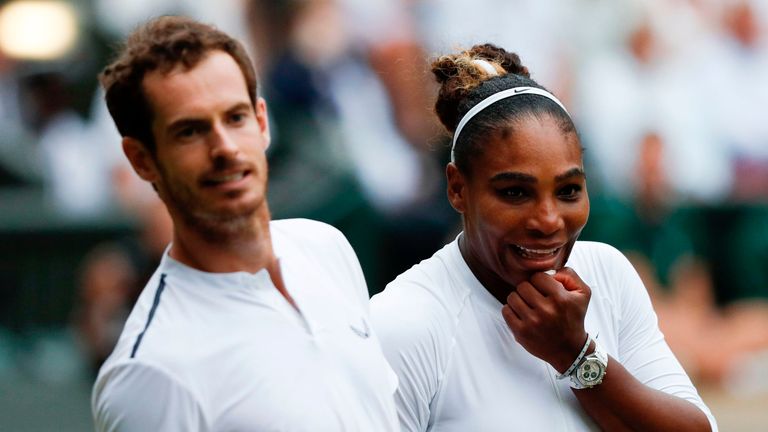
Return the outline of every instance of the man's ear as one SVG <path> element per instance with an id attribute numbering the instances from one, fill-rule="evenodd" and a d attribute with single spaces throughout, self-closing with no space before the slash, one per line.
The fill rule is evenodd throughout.
<path id="1" fill-rule="evenodd" d="M 124 137 L 122 141 L 123 151 L 133 168 L 140 178 L 151 183 L 155 183 L 159 178 L 159 172 L 153 156 L 140 140 L 130 137 Z"/>
<path id="2" fill-rule="evenodd" d="M 258 125 L 261 132 L 265 140 L 265 144 L 264 148 L 265 150 L 269 147 L 271 140 L 268 115 L 266 103 L 263 98 L 259 97 L 257 100 L 255 108 L 255 113 Z"/>
<path id="3" fill-rule="evenodd" d="M 454 163 L 450 163 L 446 166 L 447 190 L 448 199 L 453 208 L 459 213 L 464 214 L 466 207 L 466 192 L 467 180 L 464 174 L 460 172 L 456 165 Z"/>

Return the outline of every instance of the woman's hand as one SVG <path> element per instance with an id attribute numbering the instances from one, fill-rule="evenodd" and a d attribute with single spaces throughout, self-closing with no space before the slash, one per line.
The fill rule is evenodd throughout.
<path id="1" fill-rule="evenodd" d="M 591 295 L 591 288 L 583 282 L 573 269 L 565 267 L 552 276 L 542 272 L 534 273 L 529 280 L 518 285 L 516 290 L 508 295 L 507 302 L 502 309 L 502 314 L 517 342 L 533 355 L 551 364 L 559 373 L 563 373 L 573 362 L 583 347 L 587 337 L 584 327 L 584 320 Z"/>

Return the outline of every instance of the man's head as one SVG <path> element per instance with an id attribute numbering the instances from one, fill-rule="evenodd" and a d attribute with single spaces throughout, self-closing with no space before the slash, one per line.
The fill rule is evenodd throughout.
<path id="1" fill-rule="evenodd" d="M 251 102 L 255 107 L 257 99 L 257 82 L 254 68 L 243 46 L 235 39 L 213 27 L 186 17 L 166 16 L 152 20 L 135 30 L 128 38 L 118 57 L 102 71 L 99 77 L 105 92 L 106 103 L 119 131 L 122 136 L 135 138 L 144 144 L 150 152 L 155 152 L 155 138 L 150 130 L 154 113 L 147 100 L 143 85 L 144 78 L 149 72 L 158 71 L 165 73 L 177 67 L 189 69 L 195 66 L 208 54 L 213 51 L 221 51 L 230 55 L 238 65 L 246 82 Z"/>
<path id="2" fill-rule="evenodd" d="M 265 150 L 270 140 L 265 101 L 255 95 L 255 80 L 250 62 L 238 43 L 215 29 L 185 18 L 165 17 L 150 22 L 132 34 L 120 59 L 106 69 L 102 76 L 107 92 L 108 106 L 123 136 L 123 150 L 137 174 L 153 185 L 168 208 L 178 231 L 190 229 L 213 241 L 243 238 L 253 227 L 254 216 L 269 218 L 266 200 L 267 168 Z"/>

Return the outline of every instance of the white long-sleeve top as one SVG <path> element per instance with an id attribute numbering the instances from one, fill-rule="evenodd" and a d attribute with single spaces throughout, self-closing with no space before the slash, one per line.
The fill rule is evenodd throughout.
<path id="1" fill-rule="evenodd" d="M 402 274 L 372 299 L 371 311 L 374 327 L 380 337 L 386 356 L 400 379 L 396 402 L 402 430 L 451 432 L 478 431 L 573 431 L 596 430 L 597 426 L 581 407 L 566 380 L 555 380 L 556 371 L 547 363 L 533 356 L 517 343 L 501 314 L 502 304 L 483 287 L 466 264 L 458 247 L 458 241 L 453 241 L 429 258 Z M 692 402 L 706 414 L 715 431 L 715 420 L 664 340 L 646 290 L 634 268 L 620 252 L 608 245 L 591 242 L 577 242 L 567 264 L 591 287 L 592 295 L 585 320 L 585 329 L 611 355 L 643 384 Z"/>

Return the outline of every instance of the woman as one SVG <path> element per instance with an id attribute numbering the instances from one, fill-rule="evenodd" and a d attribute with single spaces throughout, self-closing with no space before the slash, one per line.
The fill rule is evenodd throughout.
<path id="1" fill-rule="evenodd" d="M 633 267 L 617 250 L 605 244 L 576 241 L 590 214 L 580 141 L 571 118 L 558 99 L 532 80 L 517 55 L 491 45 L 480 45 L 458 54 L 441 57 L 431 67 L 441 86 L 435 109 L 442 123 L 454 136 L 451 162 L 446 167 L 449 203 L 462 215 L 464 231 L 453 242 L 397 278 L 371 301 L 374 323 L 389 361 L 399 376 L 398 411 L 404 431 L 585 430 L 716 430 L 716 422 L 662 337 L 646 291 Z"/>

